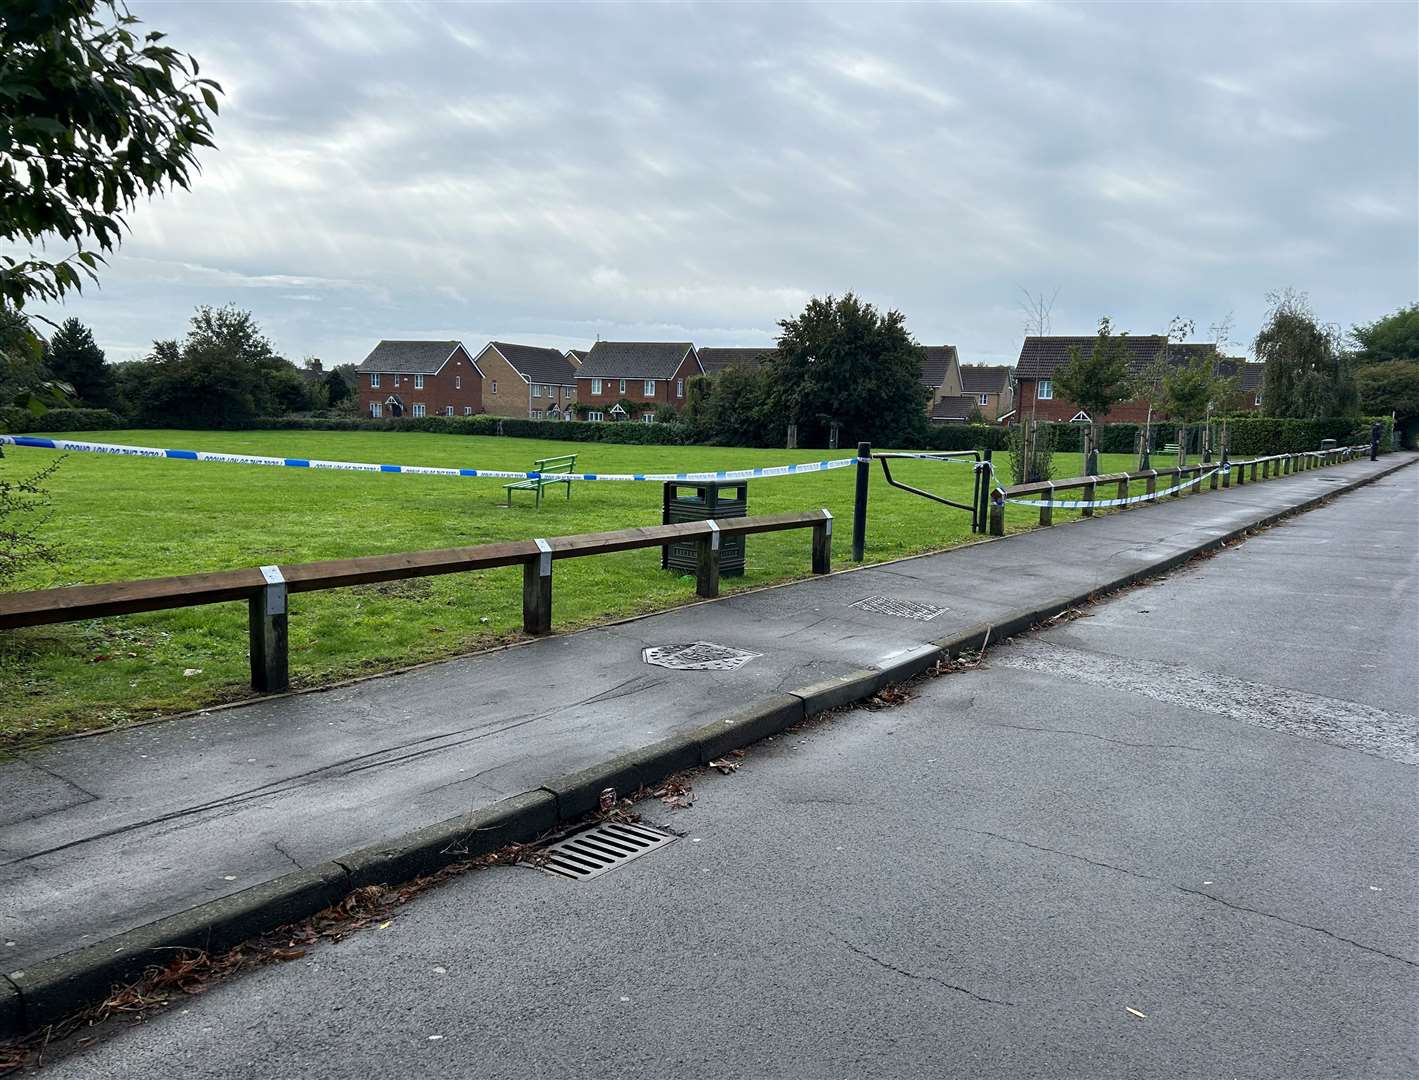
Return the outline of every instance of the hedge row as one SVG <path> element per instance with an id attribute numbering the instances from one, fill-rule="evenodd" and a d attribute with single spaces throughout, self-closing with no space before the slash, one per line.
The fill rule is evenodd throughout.
<path id="1" fill-rule="evenodd" d="M 1294 453 L 1318 449 L 1323 439 L 1334 439 L 1341 445 L 1368 443 L 1370 439 L 1371 423 L 1378 420 L 1381 424 L 1381 448 L 1389 449 L 1393 423 L 1389 417 L 1333 418 L 1306 420 L 1248 416 L 1228 420 L 1229 454 L 1261 454 Z"/>
<path id="2" fill-rule="evenodd" d="M 42 415 L 37 416 L 25 409 L 14 406 L 0 407 L 0 430 L 12 434 L 21 434 L 31 432 L 59 432 L 114 429 L 129 426 L 120 416 L 108 409 L 66 408 L 50 410 Z"/>
<path id="3" fill-rule="evenodd" d="M 413 431 L 463 435 L 496 435 L 573 442 L 598 442 L 640 445 L 686 445 L 695 443 L 695 431 L 682 423 L 552 421 L 496 417 L 485 414 L 471 417 L 334 418 L 300 417 L 260 418 L 221 426 L 229 430 Z M 1341 444 L 1368 442 L 1371 419 L 1383 423 L 1382 446 L 1389 447 L 1392 424 L 1389 418 L 1332 418 L 1308 420 L 1247 416 L 1227 419 L 1231 454 L 1289 453 L 1317 449 L 1323 439 L 1334 439 Z M 10 432 L 107 430 L 130 426 L 123 418 L 106 409 L 56 409 L 37 417 L 22 408 L 0 408 L 0 429 Z M 919 446 L 902 449 L 947 450 L 989 449 L 1000 452 L 1009 448 L 1009 430 L 999 424 L 931 425 Z M 1101 426 L 1100 443 L 1103 453 L 1133 453 L 1140 424 L 1120 423 Z M 1081 452 L 1085 425 L 1055 423 L 1055 449 L 1061 452 Z M 1153 426 L 1155 449 L 1174 437 L 1174 428 L 1161 424 Z"/>

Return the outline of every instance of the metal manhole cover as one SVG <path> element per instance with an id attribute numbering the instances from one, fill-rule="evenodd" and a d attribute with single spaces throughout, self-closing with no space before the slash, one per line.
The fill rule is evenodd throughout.
<path id="1" fill-rule="evenodd" d="M 947 609 L 934 605 L 876 595 L 871 595 L 851 604 L 855 608 L 880 614 L 921 621 L 931 621 Z"/>
<path id="2" fill-rule="evenodd" d="M 645 648 L 642 655 L 645 663 L 676 670 L 735 670 L 761 654 L 755 653 L 707 642 L 696 642 L 687 644 L 674 644 Z"/>
<path id="3" fill-rule="evenodd" d="M 602 875 L 638 857 L 675 841 L 675 835 L 638 823 L 604 822 L 546 848 L 548 859 L 539 866 L 544 872 L 575 880 L 585 880 Z"/>

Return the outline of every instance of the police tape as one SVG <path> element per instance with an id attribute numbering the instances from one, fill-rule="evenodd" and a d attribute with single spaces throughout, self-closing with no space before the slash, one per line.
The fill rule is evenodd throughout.
<path id="1" fill-rule="evenodd" d="M 707 472 L 611 474 L 603 473 L 571 473 L 412 466 L 224 453 L 89 442 L 42 437 L 0 435 L 0 445 L 148 458 L 344 471 L 475 478 L 572 480 L 577 481 L 641 481 L 650 482 L 739 480 L 810 474 L 848 467 L 858 463 L 858 457 L 758 468 Z"/>
<path id="2" fill-rule="evenodd" d="M 1193 486 L 1220 472 L 1225 474 L 1230 472 L 1230 467 L 1219 467 L 1192 479 L 1175 485 L 1166 489 L 1129 497 L 1098 500 L 1065 500 L 1006 498 L 1004 502 L 1016 505 L 1065 509 L 1102 508 L 1130 505 L 1153 500 Z"/>

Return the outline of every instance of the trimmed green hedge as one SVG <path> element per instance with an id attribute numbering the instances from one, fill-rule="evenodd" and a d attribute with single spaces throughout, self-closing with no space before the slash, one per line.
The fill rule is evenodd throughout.
<path id="1" fill-rule="evenodd" d="M 1339 445 L 1369 443 L 1372 420 L 1381 422 L 1381 449 L 1388 450 L 1393 425 L 1389 417 L 1347 417 L 1305 420 L 1255 416 L 1228 418 L 1229 440 L 1229 454 L 1265 454 L 1294 453 L 1319 449 L 1322 439 L 1335 439 Z"/>
<path id="2" fill-rule="evenodd" d="M 106 430 L 128 426 L 126 422 L 110 409 L 70 408 L 52 409 L 38 416 L 25 409 L 14 406 L 0 407 L 0 430 L 11 433 Z"/>
<path id="3" fill-rule="evenodd" d="M 482 414 L 468 417 L 429 416 L 421 417 L 341 419 L 337 418 L 291 417 L 260 418 L 219 426 L 227 430 L 323 430 L 346 431 L 406 431 L 464 435 L 497 435 L 500 426 L 504 436 L 568 441 L 637 444 L 676 445 L 689 442 L 688 432 L 682 424 L 647 424 L 636 422 L 601 422 L 555 421 L 503 418 Z"/>

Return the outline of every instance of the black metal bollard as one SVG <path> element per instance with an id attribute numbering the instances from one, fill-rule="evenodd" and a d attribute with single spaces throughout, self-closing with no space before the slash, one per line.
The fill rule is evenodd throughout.
<path id="1" fill-rule="evenodd" d="M 855 497 L 853 520 L 852 559 L 856 562 L 863 562 L 865 550 L 865 533 L 867 521 L 867 506 L 870 475 L 871 447 L 869 442 L 860 442 L 858 446 Z"/>
<path id="2" fill-rule="evenodd" d="M 1370 460 L 1377 461 L 1381 435 L 1381 425 L 1377 422 L 1373 422 L 1371 426 Z"/>

